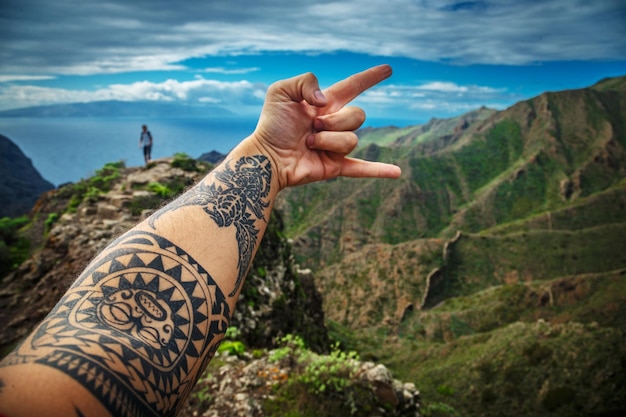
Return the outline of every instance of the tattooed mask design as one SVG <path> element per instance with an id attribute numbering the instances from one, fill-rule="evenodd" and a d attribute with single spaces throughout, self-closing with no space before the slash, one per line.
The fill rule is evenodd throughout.
<path id="1" fill-rule="evenodd" d="M 110 326 L 120 331 L 129 332 L 134 337 L 157 349 L 167 346 L 173 336 L 174 324 L 170 307 L 162 300 L 158 300 L 155 294 L 145 290 L 133 289 L 124 289 L 113 293 L 103 299 L 97 310 L 98 317 Z"/>

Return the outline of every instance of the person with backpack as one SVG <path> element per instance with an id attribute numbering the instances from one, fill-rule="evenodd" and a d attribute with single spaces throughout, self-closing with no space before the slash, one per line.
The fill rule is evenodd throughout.
<path id="1" fill-rule="evenodd" d="M 139 144 L 140 149 L 143 143 L 143 151 L 145 163 L 148 164 L 151 160 L 151 152 L 153 141 L 152 135 L 145 124 L 142 127 L 142 131 L 140 135 Z"/>

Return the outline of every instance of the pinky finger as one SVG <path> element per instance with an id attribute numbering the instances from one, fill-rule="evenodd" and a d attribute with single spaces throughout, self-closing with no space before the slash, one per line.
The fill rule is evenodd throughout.
<path id="1" fill-rule="evenodd" d="M 398 178 L 401 174 L 401 168 L 395 165 L 379 162 L 372 162 L 359 159 L 349 158 L 344 158 L 344 162 L 342 166 L 340 174 L 341 176 L 357 178 Z"/>

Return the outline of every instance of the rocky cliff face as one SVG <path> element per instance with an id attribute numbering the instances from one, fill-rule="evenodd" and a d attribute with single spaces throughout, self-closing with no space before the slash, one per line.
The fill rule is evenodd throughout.
<path id="1" fill-rule="evenodd" d="M 54 188 L 53 184 L 45 180 L 33 166 L 31 160 L 27 158 L 19 148 L 7 137 L 0 135 L 0 200 L 2 203 L 0 206 L 0 217 L 17 217 L 28 213 L 39 196 L 44 192 Z"/>
<path id="2" fill-rule="evenodd" d="M 385 367 L 344 355 L 336 346 L 332 349 L 324 322 L 321 297 L 313 282 L 313 275 L 308 271 L 299 271 L 291 253 L 291 246 L 282 235 L 283 225 L 278 213 L 273 213 L 266 233 L 249 274 L 231 324 L 237 336 L 233 342 L 237 349 L 226 350 L 214 358 L 180 416 L 204 415 L 219 416 L 264 416 L 281 415 L 283 401 L 297 409 L 299 402 L 305 401 L 316 410 L 313 415 L 333 415 L 349 413 L 353 415 L 419 416 L 419 394 L 413 384 L 404 384 L 394 379 Z M 92 178 L 44 193 L 33 209 L 28 235 L 36 248 L 30 258 L 1 281 L 0 294 L 0 358 L 9 352 L 48 312 L 92 258 L 108 244 L 185 187 L 197 181 L 210 169 L 210 165 L 178 157 L 156 161 L 145 168 L 126 168 L 121 164 L 108 164 Z M 279 356 L 273 350 L 277 340 L 295 340 L 302 341 L 297 347 L 283 347 Z"/>

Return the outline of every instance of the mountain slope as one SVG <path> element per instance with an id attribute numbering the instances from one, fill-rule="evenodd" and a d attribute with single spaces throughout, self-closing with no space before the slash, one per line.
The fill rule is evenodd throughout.
<path id="1" fill-rule="evenodd" d="M 375 130 L 367 131 L 370 144 L 360 150 L 361 157 L 398 162 L 404 170 L 401 180 L 334 180 L 307 188 L 289 190 L 281 204 L 299 263 L 318 271 L 317 285 L 324 298 L 324 309 L 333 337 L 358 350 L 362 356 L 382 361 L 402 378 L 416 383 L 422 392 L 426 410 L 437 410 L 442 415 L 495 416 L 611 416 L 626 413 L 626 350 L 626 239 L 626 77 L 604 80 L 588 89 L 546 93 L 470 124 L 460 131 L 422 140 L 396 141 L 403 134 L 388 127 L 381 131 L 378 145 Z M 423 130 L 408 127 L 402 132 Z"/>
<path id="2" fill-rule="evenodd" d="M 285 216 L 289 234 L 302 249 L 300 260 L 310 266 L 332 262 L 368 243 L 397 243 L 421 237 L 451 237 L 459 230 L 475 232 L 574 204 L 577 200 L 620 184 L 626 173 L 626 95 L 618 89 L 626 82 L 621 79 L 611 83 L 612 87 L 601 91 L 587 89 L 545 94 L 513 106 L 482 121 L 478 120 L 456 135 L 453 140 L 438 138 L 404 147 L 382 148 L 372 145 L 361 150 L 361 155 L 399 163 L 404 171 L 400 180 L 365 180 L 357 183 L 343 179 L 287 190 L 279 205 Z M 432 145 L 442 140 L 443 145 Z"/>

